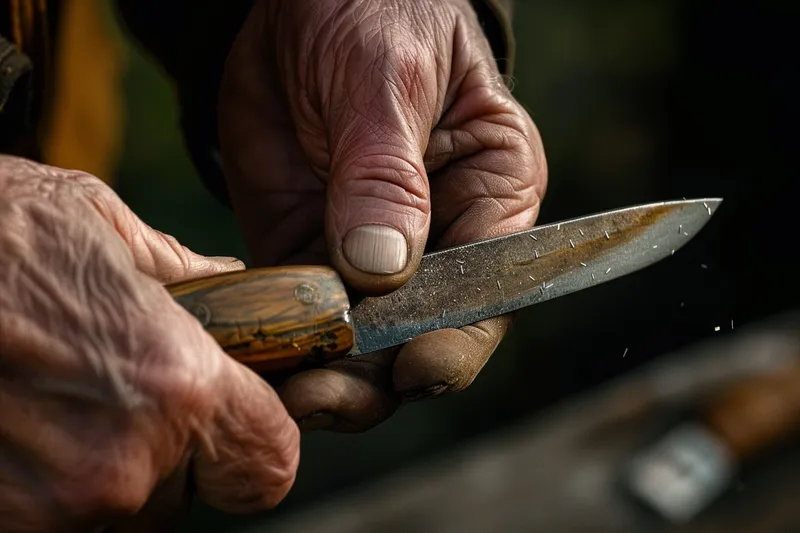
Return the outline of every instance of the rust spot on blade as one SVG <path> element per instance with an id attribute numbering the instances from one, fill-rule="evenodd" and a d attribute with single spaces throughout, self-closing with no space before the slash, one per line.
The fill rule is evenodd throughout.
<path id="1" fill-rule="evenodd" d="M 555 249 L 539 251 L 538 258 L 522 260 L 501 269 L 509 272 L 519 269 L 526 270 L 530 267 L 535 266 L 536 271 L 541 279 L 552 279 L 581 264 L 618 249 L 641 235 L 645 230 L 676 209 L 675 206 L 665 205 L 646 210 L 633 210 L 621 213 L 613 219 L 591 219 L 579 228 L 583 233 L 570 241 L 565 239 L 565 244 Z"/>

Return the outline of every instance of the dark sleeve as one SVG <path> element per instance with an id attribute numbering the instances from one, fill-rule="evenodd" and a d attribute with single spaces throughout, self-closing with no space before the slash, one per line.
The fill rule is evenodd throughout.
<path id="1" fill-rule="evenodd" d="M 117 12 L 124 28 L 156 59 L 173 81 L 180 108 L 181 128 L 188 152 L 204 184 L 215 197 L 227 204 L 229 200 L 222 172 L 217 134 L 216 107 L 220 81 L 227 54 L 255 0 L 116 0 Z M 510 22 L 513 0 L 472 0 L 502 73 L 510 76 L 513 65 L 514 45 Z"/>
<path id="2" fill-rule="evenodd" d="M 30 136 L 33 129 L 32 110 L 32 87 L 31 83 L 32 63 L 28 56 L 19 51 L 13 43 L 0 34 L 0 153 L 28 156 L 29 148 L 20 146 Z"/>
<path id="3" fill-rule="evenodd" d="M 511 76 L 513 72 L 516 49 L 513 31 L 511 22 L 513 13 L 514 0 L 472 0 L 472 4 L 477 14 L 491 47 L 501 73 L 507 76 Z"/>
<path id="4" fill-rule="evenodd" d="M 180 112 L 180 125 L 187 151 L 205 186 L 220 201 L 229 204 L 228 195 L 222 174 L 217 137 L 216 105 L 220 79 L 228 52 L 255 0 L 116 0 L 117 15 L 123 28 L 150 53 L 173 81 Z"/>

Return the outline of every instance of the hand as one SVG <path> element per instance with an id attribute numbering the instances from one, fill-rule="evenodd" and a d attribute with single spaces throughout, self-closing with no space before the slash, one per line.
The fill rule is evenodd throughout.
<path id="1" fill-rule="evenodd" d="M 259 0 L 251 12 L 228 57 L 218 107 L 222 159 L 232 201 L 257 266 L 285 263 L 332 264 L 351 287 L 377 295 L 401 286 L 414 273 L 425 250 L 464 243 L 529 228 L 534 224 L 546 185 L 546 167 L 541 142 L 533 122 L 504 84 L 469 0 Z M 358 432 L 385 420 L 402 402 L 459 390 L 468 386 L 488 359 L 511 324 L 507 315 L 455 330 L 444 330 L 421 335 L 398 350 L 388 350 L 296 375 L 280 393 L 289 411 L 304 427 Z"/>
<path id="2" fill-rule="evenodd" d="M 228 258 L 206 258 L 190 252 L 173 239 L 146 226 L 100 180 L 82 173 L 61 170 L 12 157 L 0 156 L 0 513 L 3 532 L 130 531 L 172 531 L 181 518 L 192 489 L 209 504 L 231 512 L 255 511 L 277 504 L 292 486 L 297 466 L 299 432 L 274 391 L 256 375 L 224 354 L 196 320 L 175 303 L 161 283 L 244 268 L 241 262 Z"/>

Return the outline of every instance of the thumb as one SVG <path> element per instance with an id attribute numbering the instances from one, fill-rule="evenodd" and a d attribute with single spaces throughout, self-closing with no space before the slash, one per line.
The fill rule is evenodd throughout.
<path id="1" fill-rule="evenodd" d="M 368 76 L 366 81 L 359 75 L 344 83 L 342 90 L 335 90 L 331 108 L 337 110 L 329 121 L 330 173 L 327 191 L 326 237 L 331 249 L 331 262 L 349 285 L 368 293 L 387 292 L 400 286 L 414 273 L 424 252 L 430 224 L 430 189 L 423 159 L 434 112 L 425 96 L 435 89 L 435 73 L 428 73 L 416 54 L 402 54 L 395 49 L 372 52 L 398 56 L 379 62 L 368 62 L 377 72 Z M 423 90 L 416 90 L 420 79 L 425 86 Z"/>
<path id="2" fill-rule="evenodd" d="M 230 257 L 207 257 L 196 253 L 184 246 L 174 237 L 154 229 L 141 220 L 110 187 L 98 179 L 88 175 L 78 175 L 75 179 L 81 183 L 88 199 L 96 210 L 112 225 L 131 251 L 138 270 L 164 284 L 238 270 L 245 269 L 243 261 Z"/>
<path id="3" fill-rule="evenodd" d="M 176 238 L 151 228 L 137 218 L 141 229 L 131 238 L 125 238 L 133 253 L 135 262 L 139 270 L 165 284 L 232 271 L 243 270 L 245 266 L 241 260 L 231 257 L 208 257 L 196 253 L 179 243 Z"/>

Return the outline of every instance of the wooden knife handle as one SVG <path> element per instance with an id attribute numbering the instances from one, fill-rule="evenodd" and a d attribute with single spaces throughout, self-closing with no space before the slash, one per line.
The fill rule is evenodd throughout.
<path id="1" fill-rule="evenodd" d="M 295 266 L 262 268 L 228 273 L 167 285 L 167 289 L 177 302 L 194 315 L 225 351 L 235 359 L 257 372 L 283 370 L 306 365 L 313 366 L 346 355 L 353 346 L 353 331 L 350 324 L 348 295 L 338 274 L 332 268 L 317 266 Z"/>

